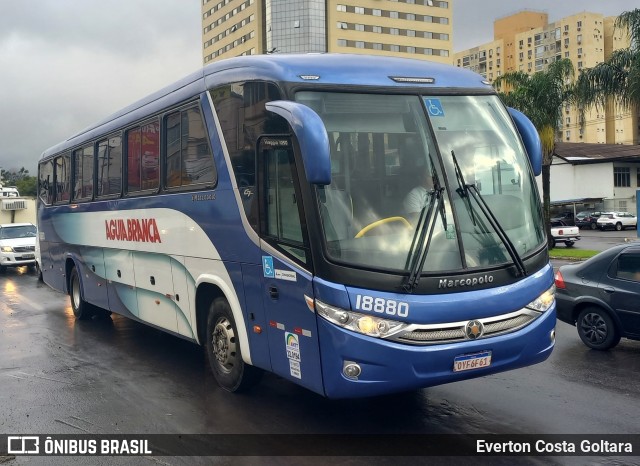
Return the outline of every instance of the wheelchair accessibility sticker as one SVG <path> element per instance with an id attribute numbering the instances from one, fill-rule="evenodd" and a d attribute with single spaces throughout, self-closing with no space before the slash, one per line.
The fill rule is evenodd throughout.
<path id="1" fill-rule="evenodd" d="M 263 273 L 265 277 L 271 278 L 275 278 L 275 273 L 273 261 L 273 257 L 269 256 L 264 256 L 262 257 L 263 269 Z"/>
<path id="2" fill-rule="evenodd" d="M 440 99 L 425 99 L 425 104 L 430 116 L 435 117 L 443 117 L 445 116 L 443 108 Z"/>
<path id="3" fill-rule="evenodd" d="M 278 280 L 282 280 L 296 282 L 297 280 L 297 275 L 294 271 L 275 269 L 274 264 L 273 257 L 269 256 L 262 256 L 263 273 L 264 277 L 269 278 L 273 278 Z"/>

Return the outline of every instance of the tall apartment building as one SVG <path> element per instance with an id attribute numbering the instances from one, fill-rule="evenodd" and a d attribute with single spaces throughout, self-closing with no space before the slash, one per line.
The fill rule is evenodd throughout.
<path id="1" fill-rule="evenodd" d="M 494 21 L 494 38 L 492 42 L 459 52 L 454 55 L 454 64 L 478 72 L 491 82 L 506 72 L 519 71 L 531 74 L 545 69 L 552 62 L 565 58 L 572 60 L 577 75 L 583 69 L 593 67 L 610 56 L 613 51 L 630 46 L 626 33 L 614 28 L 615 17 L 608 17 L 595 13 L 583 12 L 549 23 L 547 13 L 526 10 Z M 594 108 L 584 114 L 584 125 L 579 119 L 578 109 L 569 105 L 563 109 L 563 119 L 557 141 L 617 144 L 638 144 L 638 115 L 610 103 L 604 110 Z"/>
<path id="2" fill-rule="evenodd" d="M 401 56 L 436 61 L 450 65 L 452 53 L 452 0 L 443 1 L 435 0 L 202 0 L 203 60 L 205 64 L 213 60 L 243 55 L 271 53 L 320 52 L 354 53 Z"/>

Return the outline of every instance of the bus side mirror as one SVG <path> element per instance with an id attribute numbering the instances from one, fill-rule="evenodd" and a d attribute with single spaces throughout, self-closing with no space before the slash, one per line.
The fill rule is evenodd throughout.
<path id="1" fill-rule="evenodd" d="M 539 135 L 533 123 L 521 112 L 512 108 L 507 108 L 515 124 L 523 142 L 529 158 L 535 176 L 540 175 L 542 170 L 542 147 Z"/>
<path id="2" fill-rule="evenodd" d="M 329 185 L 331 181 L 331 165 L 329 139 L 325 126 L 319 115 L 308 106 L 296 102 L 279 100 L 266 103 L 266 109 L 281 116 L 287 120 L 296 135 L 301 150 L 305 173 L 308 182 L 317 185 Z"/>

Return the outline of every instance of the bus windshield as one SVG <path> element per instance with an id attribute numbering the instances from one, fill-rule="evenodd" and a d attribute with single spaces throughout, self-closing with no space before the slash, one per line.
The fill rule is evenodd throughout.
<path id="1" fill-rule="evenodd" d="M 425 96 L 365 94 L 303 91 L 296 94 L 296 100 L 314 109 L 322 118 L 329 136 L 331 153 L 332 181 L 330 185 L 316 188 L 326 250 L 332 260 L 363 268 L 406 272 L 415 262 L 416 244 L 423 240 L 428 246 L 421 272 L 426 274 L 507 265 L 526 257 L 541 247 L 545 239 L 534 180 L 526 154 L 508 114 L 496 95 Z M 444 198 L 437 213 L 425 212 L 438 204 L 431 201 L 436 192 Z M 427 225 L 421 218 L 430 218 Z"/>

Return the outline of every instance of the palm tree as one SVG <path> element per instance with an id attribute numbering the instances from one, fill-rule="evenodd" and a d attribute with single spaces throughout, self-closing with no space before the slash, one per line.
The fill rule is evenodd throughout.
<path id="1" fill-rule="evenodd" d="M 573 83 L 574 71 L 573 65 L 569 59 L 561 59 L 550 64 L 546 70 L 530 75 L 523 72 L 510 72 L 498 78 L 495 82 L 498 87 L 503 85 L 509 90 L 500 93 L 500 97 L 506 105 L 517 109 L 527 115 L 537 130 L 541 138 L 543 154 L 542 171 L 543 210 L 546 232 L 550 232 L 550 168 L 555 148 L 555 138 L 561 123 L 561 113 L 563 105 L 574 101 L 574 87 Z"/>
<path id="2" fill-rule="evenodd" d="M 610 98 L 617 104 L 624 108 L 636 110 L 640 107 L 640 9 L 635 9 L 618 15 L 614 24 L 615 29 L 626 31 L 630 40 L 631 47 L 614 51 L 608 59 L 592 68 L 582 71 L 577 81 L 576 91 L 578 98 L 578 103 L 584 107 L 588 107 L 595 104 L 597 107 L 604 108 Z"/>

